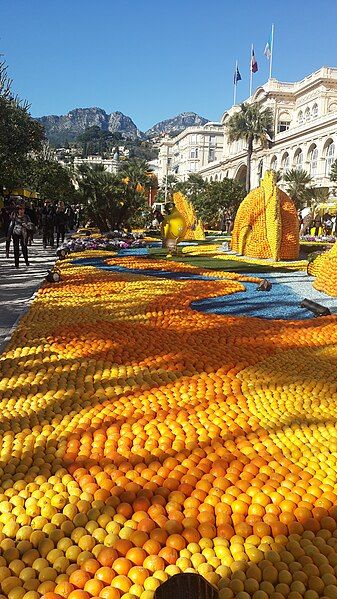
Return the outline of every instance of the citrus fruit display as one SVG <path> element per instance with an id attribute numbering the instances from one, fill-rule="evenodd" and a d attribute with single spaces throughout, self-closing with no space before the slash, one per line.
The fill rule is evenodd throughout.
<path id="1" fill-rule="evenodd" d="M 108 262 L 126 267 L 122 272 L 101 270 L 93 265 L 82 266 L 69 259 L 61 261 L 62 281 L 43 285 L 0 359 L 1 383 L 0 450 L 0 599 L 92 599 L 153 599 L 156 589 L 177 572 L 197 572 L 219 590 L 219 599 L 283 599 L 337 597 L 337 435 L 336 316 L 296 321 L 213 315 L 195 311 L 189 306 L 193 300 L 243 291 L 245 282 L 255 279 L 212 270 L 210 278 L 176 280 L 173 275 L 190 271 L 202 276 L 208 271 L 181 264 L 146 258 L 109 256 Z M 143 268 L 170 271 L 173 278 L 155 278 L 142 274 Z M 91 258 L 107 259 L 107 252 L 90 252 Z"/>
<path id="2" fill-rule="evenodd" d="M 275 260 L 297 260 L 299 255 L 299 226 L 297 212 L 294 201 L 276 185 L 276 172 L 267 170 L 259 187 L 251 191 L 241 203 L 238 209 L 233 226 L 231 246 L 232 250 L 239 254 L 256 258 L 271 258 Z"/>
<path id="3" fill-rule="evenodd" d="M 316 278 L 313 284 L 316 289 L 325 293 L 331 296 L 337 297 L 337 242 L 335 242 L 331 249 L 317 256 L 310 265 L 308 272 Z"/>

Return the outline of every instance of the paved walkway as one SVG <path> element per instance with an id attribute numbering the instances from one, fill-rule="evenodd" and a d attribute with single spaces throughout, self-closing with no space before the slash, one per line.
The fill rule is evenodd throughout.
<path id="1" fill-rule="evenodd" d="M 26 311 L 32 299 L 33 295 L 36 291 L 45 277 L 47 270 L 56 262 L 55 249 L 48 248 L 43 250 L 41 239 L 36 239 L 31 247 L 28 248 L 30 266 L 26 268 L 23 258 L 20 256 L 20 268 L 16 269 L 14 266 L 13 246 L 11 246 L 10 258 L 6 260 L 5 253 L 5 242 L 0 242 L 0 349 L 0 353 L 5 349 L 6 339 L 10 334 L 12 329 L 19 319 Z"/>

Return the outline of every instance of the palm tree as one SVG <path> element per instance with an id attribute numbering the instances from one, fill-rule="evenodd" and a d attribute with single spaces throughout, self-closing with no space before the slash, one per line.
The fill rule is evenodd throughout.
<path id="1" fill-rule="evenodd" d="M 227 131 L 229 141 L 231 142 L 243 139 L 247 144 L 247 163 L 246 186 L 246 191 L 249 192 L 251 184 L 251 161 L 253 150 L 253 146 L 254 142 L 259 142 L 265 147 L 268 141 L 271 141 L 273 134 L 273 127 L 274 119 L 272 109 L 268 107 L 263 110 L 261 102 L 257 102 L 252 104 L 242 103 L 240 106 L 240 111 L 234 113 L 228 120 L 225 126 Z"/>
<path id="2" fill-rule="evenodd" d="M 295 203 L 297 208 L 302 208 L 304 204 L 311 200 L 315 196 L 313 189 L 311 185 L 312 181 L 312 177 L 303 169 L 293 169 L 286 171 L 282 179 L 286 184 L 286 190 L 289 196 L 293 199 Z"/>
<path id="3" fill-rule="evenodd" d="M 127 184 L 130 186 L 135 188 L 140 185 L 145 189 L 149 186 L 149 168 L 146 160 L 140 159 L 131 159 L 122 163 L 119 174 L 125 179 L 127 179 Z"/>

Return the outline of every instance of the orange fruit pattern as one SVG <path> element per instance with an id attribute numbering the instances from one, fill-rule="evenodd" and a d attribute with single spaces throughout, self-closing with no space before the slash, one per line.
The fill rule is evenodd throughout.
<path id="1" fill-rule="evenodd" d="M 337 597 L 337 376 L 337 317 L 301 321 L 269 321 L 204 314 L 192 310 L 189 303 L 195 299 L 243 290 L 239 275 L 211 271 L 216 281 L 166 280 L 135 274 L 102 271 L 91 267 L 76 267 L 64 260 L 61 283 L 42 287 L 0 360 L 1 379 L 0 460 L 0 585 L 3 598 L 88 599 L 152 599 L 157 587 L 178 572 L 198 572 L 219 589 L 219 598 L 261 599 Z M 189 271 L 194 267 L 160 261 L 130 257 L 112 261 L 129 267 Z"/>

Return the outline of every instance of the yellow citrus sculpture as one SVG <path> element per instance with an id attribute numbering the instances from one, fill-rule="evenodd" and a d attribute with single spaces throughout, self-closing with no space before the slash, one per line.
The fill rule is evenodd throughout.
<path id="1" fill-rule="evenodd" d="M 308 272 L 316 277 L 313 285 L 316 289 L 325 293 L 331 296 L 337 296 L 337 243 L 336 241 L 331 249 L 319 256 L 309 265 Z"/>
<path id="2" fill-rule="evenodd" d="M 187 229 L 184 238 L 187 240 L 205 240 L 205 234 L 203 225 L 202 220 L 197 218 L 195 211 L 190 201 L 180 192 L 173 193 L 173 201 L 177 209 L 183 216 L 187 225 Z"/>
<path id="3" fill-rule="evenodd" d="M 178 210 L 174 204 L 171 212 L 165 217 L 162 223 L 161 229 L 164 246 L 168 249 L 171 254 L 177 252 L 177 245 L 184 237 L 187 230 L 187 225 L 186 221 L 184 217 Z"/>
<path id="4" fill-rule="evenodd" d="M 251 191 L 241 203 L 237 212 L 233 229 L 231 246 L 232 250 L 239 254 L 256 258 L 269 258 L 275 260 L 297 260 L 299 255 L 299 226 L 296 207 L 292 199 L 276 186 L 276 173 L 272 171 L 267 171 L 259 187 Z"/>

